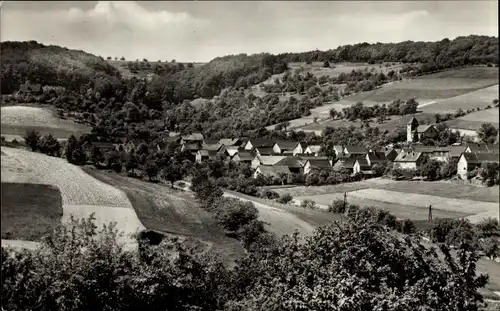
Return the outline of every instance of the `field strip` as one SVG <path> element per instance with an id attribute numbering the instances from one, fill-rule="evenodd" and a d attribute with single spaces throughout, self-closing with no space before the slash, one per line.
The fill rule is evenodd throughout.
<path id="1" fill-rule="evenodd" d="M 447 211 L 475 214 L 483 212 L 486 212 L 498 209 L 498 203 L 476 201 L 463 199 L 459 199 L 445 198 L 437 196 L 408 193 L 403 193 L 394 191 L 377 189 L 364 189 L 347 193 L 347 197 L 353 197 L 361 199 L 367 199 L 390 203 L 398 203 L 404 205 L 420 207 L 425 207 L 431 205 L 435 208 Z"/>
<path id="2" fill-rule="evenodd" d="M 1 239 L 1 246 L 3 247 L 7 247 L 12 248 L 17 250 L 24 249 L 34 250 L 38 248 L 41 244 L 38 242 L 29 241 L 21 240 L 13 240 Z"/>
<path id="3" fill-rule="evenodd" d="M 106 206 L 84 205 L 63 205 L 63 211 L 62 222 L 64 223 L 70 220 L 72 215 L 76 218 L 88 218 L 93 213 L 95 213 L 95 224 L 100 230 L 104 224 L 108 224 L 110 222 L 116 222 L 116 229 L 126 235 L 129 235 L 145 229 L 144 225 L 140 222 L 134 209 L 128 209 Z"/>

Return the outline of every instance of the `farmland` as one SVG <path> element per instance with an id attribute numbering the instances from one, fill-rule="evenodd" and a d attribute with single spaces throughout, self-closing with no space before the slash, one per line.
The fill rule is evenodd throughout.
<path id="1" fill-rule="evenodd" d="M 302 62 L 292 62 L 288 64 L 288 65 L 291 70 L 295 70 L 299 69 L 312 74 L 318 77 L 323 75 L 331 77 L 335 77 L 343 73 L 347 74 L 354 70 L 355 71 L 365 71 L 365 70 L 378 73 L 386 73 L 391 70 L 397 71 L 403 68 L 405 66 L 403 64 L 393 63 L 375 64 L 359 63 L 332 63 L 330 68 L 323 68 L 324 62 L 312 62 L 311 64 L 307 64 Z"/>
<path id="2" fill-rule="evenodd" d="M 499 126 L 499 108 L 497 107 L 495 108 L 478 111 L 459 118 L 452 120 L 446 122 L 451 127 L 459 129 L 473 130 L 477 131 L 483 123 L 487 122 L 493 124 L 497 129 Z"/>
<path id="3" fill-rule="evenodd" d="M 482 67 L 471 67 L 452 70 L 426 75 L 413 79 L 408 79 L 387 84 L 378 89 L 367 92 L 362 92 L 323 106 L 311 109 L 311 115 L 298 119 L 290 121 L 290 128 L 299 128 L 306 131 L 320 131 L 328 126 L 356 125 L 356 122 L 350 122 L 343 120 L 329 120 L 328 111 L 333 108 L 339 111 L 360 101 L 367 106 L 372 106 L 376 104 L 387 104 L 396 99 L 406 100 L 413 97 L 420 103 L 420 110 L 424 115 L 423 120 L 437 113 L 454 112 L 460 108 L 465 110 L 479 107 L 483 108 L 498 96 L 498 68 Z M 389 121 L 385 128 L 394 128 L 396 123 Z M 316 116 L 320 122 L 314 124 L 313 120 Z M 375 125 L 381 129 L 385 125 Z M 393 115 L 392 120 L 399 118 Z M 472 128 L 468 125 L 465 129 Z"/>
<path id="4" fill-rule="evenodd" d="M 90 132 L 90 128 L 88 126 L 74 122 L 70 120 L 58 118 L 53 110 L 45 107 L 17 106 L 6 106 L 1 108 L 1 134 L 16 135 L 11 137 L 19 140 L 19 136 L 23 136 L 29 130 L 34 130 L 40 132 L 42 135 L 50 133 L 57 138 L 66 139 L 71 135 L 79 136 L 82 133 Z"/>
<path id="5" fill-rule="evenodd" d="M 1 235 L 2 239 L 9 239 L 13 238 L 31 241 L 37 241 L 43 236 L 49 233 L 60 224 L 63 212 L 60 191 L 53 186 L 41 184 L 7 183 L 1 183 L 1 204 L 2 208 L 1 219 Z"/>
<path id="6" fill-rule="evenodd" d="M 498 187 L 488 188 L 479 188 L 472 186 L 443 183 L 435 183 L 431 185 L 427 182 L 417 182 L 395 181 L 384 179 L 374 179 L 363 181 L 332 186 L 312 187 L 299 187 L 274 190 L 280 194 L 289 193 L 298 201 L 310 199 L 321 205 L 326 206 L 336 199 L 342 199 L 344 192 L 347 192 L 347 199 L 349 203 L 365 206 L 372 206 L 389 211 L 398 217 L 419 220 L 426 219 L 428 214 L 428 206 L 432 204 L 434 217 L 447 218 L 465 217 L 480 214 L 485 215 L 497 210 L 499 200 Z"/>
<path id="7" fill-rule="evenodd" d="M 144 228 L 138 219 L 125 193 L 84 173 L 79 167 L 67 163 L 64 159 L 51 157 L 41 154 L 13 148 L 2 147 L 1 167 L 2 171 L 1 178 L 2 182 L 9 182 L 27 184 L 48 184 L 57 188 L 61 192 L 63 213 L 62 221 L 68 220 L 72 214 L 77 217 L 86 217 L 95 212 L 96 223 L 101 224 L 111 222 L 117 222 L 117 229 L 125 233 L 127 237 L 136 231 Z M 124 242 L 131 242 L 125 238 Z"/>

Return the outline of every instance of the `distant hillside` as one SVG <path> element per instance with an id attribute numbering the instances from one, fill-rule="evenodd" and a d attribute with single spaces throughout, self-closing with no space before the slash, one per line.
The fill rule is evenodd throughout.
<path id="1" fill-rule="evenodd" d="M 445 39 L 434 42 L 422 42 L 406 41 L 398 43 L 378 43 L 374 44 L 364 43 L 340 46 L 336 49 L 332 49 L 327 51 L 312 51 L 300 53 L 284 53 L 279 55 L 280 59 L 288 62 L 310 62 L 315 61 L 346 62 L 366 62 L 370 63 L 391 62 L 416 63 L 425 63 L 442 68 L 449 68 L 463 65 L 482 64 L 492 63 L 493 64 L 498 64 L 499 54 L 499 45 L 497 37 L 493 37 L 473 35 L 457 37 L 453 40 Z"/>
<path id="2" fill-rule="evenodd" d="M 61 86 L 71 89 L 78 89 L 85 84 L 97 77 L 119 77 L 120 74 L 118 70 L 100 57 L 78 50 L 72 50 L 57 46 L 46 46 L 35 41 L 23 42 L 12 42 L 9 41 L 0 43 L 1 57 L 1 94 L 9 94 L 18 91 L 21 84 L 28 80 L 33 83 L 37 83 L 55 86 Z"/>

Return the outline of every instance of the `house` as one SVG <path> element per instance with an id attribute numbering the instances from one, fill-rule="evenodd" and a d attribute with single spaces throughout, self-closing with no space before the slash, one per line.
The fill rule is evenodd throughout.
<path id="1" fill-rule="evenodd" d="M 201 149 L 214 151 L 218 151 L 221 149 L 222 145 L 219 144 L 218 141 L 203 141 L 205 142 L 201 145 Z"/>
<path id="2" fill-rule="evenodd" d="M 321 150 L 321 146 L 319 145 L 309 145 L 304 151 L 304 153 L 310 155 L 319 156 Z"/>
<path id="3" fill-rule="evenodd" d="M 367 159 L 361 158 L 357 158 L 359 159 L 356 159 L 354 164 L 353 167 L 353 173 L 361 173 L 365 175 L 372 175 L 373 173 L 371 169 L 371 167 Z"/>
<path id="4" fill-rule="evenodd" d="M 188 151 L 194 154 L 199 150 L 201 149 L 201 144 L 199 143 L 184 143 L 181 148 L 181 152 Z"/>
<path id="5" fill-rule="evenodd" d="M 277 166 L 261 166 L 257 167 L 254 173 L 253 177 L 256 178 L 260 175 L 262 175 L 268 177 L 274 177 L 279 178 L 284 174 L 289 174 L 291 173 L 288 167 L 284 166 L 279 166 L 275 165 Z"/>
<path id="6" fill-rule="evenodd" d="M 344 156 L 344 147 L 340 145 L 335 145 L 333 146 L 333 150 L 334 152 L 336 157 L 338 158 Z"/>
<path id="7" fill-rule="evenodd" d="M 283 141 L 279 141 L 275 143 L 272 148 L 275 154 L 280 154 L 284 153 L 288 151 L 291 155 L 292 154 L 299 144 L 298 142 Z"/>
<path id="8" fill-rule="evenodd" d="M 467 147 L 468 146 L 462 145 L 453 145 L 449 147 L 450 149 L 449 155 L 451 159 L 456 159 L 458 160 L 462 154 L 463 153 L 464 153 Z"/>
<path id="9" fill-rule="evenodd" d="M 337 162 L 333 165 L 333 170 L 336 171 L 346 170 L 350 172 L 353 172 L 355 161 L 355 159 L 351 158 L 344 157 L 340 157 Z"/>
<path id="10" fill-rule="evenodd" d="M 298 142 L 296 147 L 292 150 L 292 155 L 296 156 L 305 152 L 305 150 L 307 147 L 307 143 L 305 142 Z"/>
<path id="11" fill-rule="evenodd" d="M 363 157 L 364 158 L 368 152 L 368 151 L 365 147 L 359 146 L 345 146 L 343 149 L 343 154 L 351 158 L 359 158 Z"/>
<path id="12" fill-rule="evenodd" d="M 497 145 L 480 144 L 476 143 L 469 143 L 466 148 L 464 152 L 469 153 L 493 153 L 498 154 L 499 152 L 499 146 Z"/>
<path id="13" fill-rule="evenodd" d="M 394 162 L 394 166 L 403 169 L 415 169 L 420 166 L 421 163 L 423 159 L 422 154 L 421 152 L 410 151 L 402 150 L 398 155 L 393 162 Z"/>
<path id="14" fill-rule="evenodd" d="M 227 147 L 232 146 L 240 146 L 242 142 L 240 139 L 241 138 L 223 138 L 218 141 L 218 144 L 223 145 Z"/>
<path id="15" fill-rule="evenodd" d="M 275 153 L 273 149 L 274 148 L 255 148 L 254 151 L 255 155 L 263 156 L 267 156 L 274 155 Z"/>
<path id="16" fill-rule="evenodd" d="M 449 160 L 450 156 L 450 147 L 446 146 L 445 147 L 431 146 L 413 145 L 412 144 L 411 149 L 416 152 L 419 152 L 425 155 L 430 159 L 436 160 L 441 162 L 445 162 Z"/>
<path id="17" fill-rule="evenodd" d="M 468 172 L 472 171 L 476 168 L 481 166 L 482 163 L 499 163 L 499 155 L 492 153 L 476 153 L 464 152 L 460 157 L 457 166 L 457 173 L 462 179 L 466 180 Z"/>
<path id="18" fill-rule="evenodd" d="M 434 139 L 438 136 L 438 131 L 434 125 L 419 125 L 419 123 L 415 117 L 411 117 L 413 118 L 407 123 L 407 142 L 413 142 L 420 141 L 427 138 Z"/>
<path id="19" fill-rule="evenodd" d="M 240 148 L 237 146 L 232 146 L 226 147 L 223 145 L 222 145 L 219 151 L 223 156 L 230 159 L 231 158 L 236 154 L 239 152 Z"/>
<path id="20" fill-rule="evenodd" d="M 251 139 L 247 141 L 244 147 L 245 150 L 249 150 L 251 151 L 255 149 L 256 148 L 273 148 L 274 142 L 273 140 L 265 139 Z"/>
<path id="21" fill-rule="evenodd" d="M 291 173 L 296 173 L 298 174 L 303 173 L 303 164 L 304 164 L 301 158 L 300 157 L 292 156 L 287 156 L 274 165 L 279 166 L 287 166 Z"/>
<path id="22" fill-rule="evenodd" d="M 387 161 L 392 162 L 393 162 L 401 150 L 399 149 L 390 148 L 390 149 L 385 150 L 384 153 L 387 160 Z"/>
<path id="23" fill-rule="evenodd" d="M 20 94 L 28 94 L 39 95 L 43 93 L 43 89 L 41 84 L 34 84 L 29 81 L 26 81 L 25 84 L 21 85 L 19 91 Z"/>
<path id="24" fill-rule="evenodd" d="M 255 169 L 259 166 L 272 166 L 276 164 L 280 161 L 286 157 L 284 156 L 255 156 L 251 163 L 251 168 Z"/>
<path id="25" fill-rule="evenodd" d="M 308 174 L 312 171 L 315 170 L 332 170 L 332 161 L 327 159 L 311 159 L 307 160 L 304 166 L 304 174 Z"/>
<path id="26" fill-rule="evenodd" d="M 385 153 L 381 151 L 373 151 L 366 154 L 366 158 L 365 159 L 370 167 L 376 164 L 380 164 L 388 162 L 387 161 L 387 159 Z"/>
<path id="27" fill-rule="evenodd" d="M 217 151 L 213 150 L 207 150 L 201 149 L 203 150 L 198 150 L 196 154 L 195 161 L 198 163 L 209 160 L 215 160 L 218 154 Z"/>
<path id="28" fill-rule="evenodd" d="M 200 144 L 203 143 L 204 139 L 204 136 L 200 133 L 189 133 L 189 135 L 182 136 L 181 139 L 181 144 L 200 143 Z"/>
<path id="29" fill-rule="evenodd" d="M 128 140 L 127 143 L 125 143 L 124 147 L 124 151 L 128 153 L 130 153 L 134 150 L 137 150 L 137 148 L 140 144 L 141 143 L 140 140 L 132 139 L 133 140 Z"/>
<path id="30" fill-rule="evenodd" d="M 239 151 L 233 155 L 231 159 L 233 161 L 239 163 L 252 163 L 252 162 L 255 158 L 255 156 L 249 152 L 247 151 Z"/>

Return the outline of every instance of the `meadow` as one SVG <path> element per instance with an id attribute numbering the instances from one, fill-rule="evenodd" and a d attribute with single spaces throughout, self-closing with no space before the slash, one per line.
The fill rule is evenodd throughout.
<path id="1" fill-rule="evenodd" d="M 499 128 L 499 107 L 493 108 L 474 112 L 459 118 L 452 120 L 446 122 L 451 127 L 459 129 L 474 130 L 476 131 L 479 130 L 482 124 L 487 122 L 493 124 L 497 128 Z"/>
<path id="2" fill-rule="evenodd" d="M 2 135 L 8 135 L 13 139 L 19 140 L 25 135 L 28 130 L 33 130 L 37 131 L 42 135 L 50 133 L 56 138 L 62 139 L 66 139 L 71 135 L 79 136 L 80 134 L 90 132 L 91 128 L 85 125 L 77 123 L 71 120 L 58 118 L 54 110 L 46 107 L 42 107 L 24 106 L 20 105 L 18 106 L 6 106 L 0 108 L 1 122 L 1 126 L 0 131 Z"/>
<path id="3" fill-rule="evenodd" d="M 59 189 L 50 185 L 40 184 L 14 183 L 1 182 L 1 204 L 2 208 L 1 219 L 1 239 L 12 239 L 12 238 L 30 241 L 37 241 L 43 236 L 52 232 L 61 222 L 61 218 L 63 213 L 61 195 Z"/>

